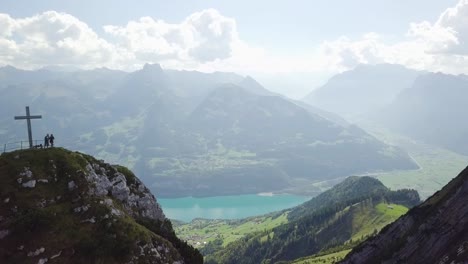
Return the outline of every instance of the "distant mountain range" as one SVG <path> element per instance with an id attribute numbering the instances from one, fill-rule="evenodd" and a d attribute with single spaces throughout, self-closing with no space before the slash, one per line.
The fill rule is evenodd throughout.
<path id="1" fill-rule="evenodd" d="M 465 108 L 465 102 L 468 97 L 468 76 L 464 75 L 457 76 L 439 73 L 431 73 L 412 70 L 399 65 L 382 64 L 378 65 L 361 65 L 352 70 L 332 77 L 327 84 L 314 91 L 303 100 L 322 109 L 345 116 L 349 120 L 370 120 L 375 123 L 407 136 L 466 155 L 468 154 L 468 145 L 464 142 L 468 135 L 468 123 L 460 120 L 468 120 L 468 112 Z"/>
<path id="2" fill-rule="evenodd" d="M 468 111 L 466 106 L 466 102 L 468 97 L 468 76 L 464 75 L 455 76 L 438 73 L 430 73 L 418 77 L 410 88 L 404 90 L 396 97 L 394 101 L 381 111 L 374 114 L 371 118 L 377 122 L 386 126 L 396 131 L 416 139 L 422 140 L 428 143 L 446 148 L 468 156 L 468 145 L 466 141 L 468 138 L 468 121 Z"/>
<path id="3" fill-rule="evenodd" d="M 277 191 L 299 185 L 366 172 L 399 169 L 413 169 L 418 168 L 404 151 L 396 147 L 386 145 L 359 128 L 334 115 L 303 103 L 284 98 L 268 91 L 252 78 L 229 73 L 205 73 L 185 71 L 164 70 L 158 65 L 147 65 L 142 69 L 131 73 L 102 69 L 75 72 L 42 70 L 36 71 L 25 71 L 9 67 L 0 68 L 0 86 L 2 111 L 0 115 L 0 139 L 2 143 L 18 141 L 26 138 L 25 122 L 14 121 L 12 116 L 23 114 L 25 105 L 29 105 L 33 114 L 43 114 L 43 120 L 33 122 L 34 138 L 41 138 L 47 133 L 54 133 L 58 145 L 87 152 L 114 163 L 122 163 L 132 168 L 159 197 L 180 196 L 206 196 Z"/>
<path id="4" fill-rule="evenodd" d="M 412 86 L 415 79 L 424 72 L 408 69 L 401 65 L 387 64 L 380 64 L 376 65 L 359 65 L 355 69 L 338 74 L 329 79 L 327 83 L 313 91 L 302 100 L 306 102 L 325 110 L 336 113 L 347 118 L 355 118 L 376 111 L 392 102 L 401 91 Z"/>

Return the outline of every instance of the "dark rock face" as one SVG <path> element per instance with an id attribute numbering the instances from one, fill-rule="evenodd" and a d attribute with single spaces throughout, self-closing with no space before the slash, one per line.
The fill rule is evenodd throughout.
<path id="1" fill-rule="evenodd" d="M 35 149 L 2 154 L 0 160 L 0 263 L 166 263 L 175 264 L 203 262 L 202 256 L 194 249 L 178 239 L 175 235 L 169 220 L 165 216 L 155 197 L 143 183 L 129 170 L 120 166 L 107 164 L 88 155 L 59 148 Z"/>
<path id="2" fill-rule="evenodd" d="M 380 234 L 364 243 L 352 251 L 342 263 L 468 263 L 468 167 L 440 191 L 435 194 L 422 204 L 414 208 L 394 223 L 384 228 Z"/>

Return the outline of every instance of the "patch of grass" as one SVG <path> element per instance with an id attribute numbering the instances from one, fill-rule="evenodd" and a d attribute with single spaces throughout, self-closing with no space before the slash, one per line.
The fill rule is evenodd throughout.
<path id="1" fill-rule="evenodd" d="M 257 217 L 253 217 L 242 220 L 208 220 L 202 219 L 193 220 L 191 223 L 179 225 L 175 228 L 176 233 L 180 238 L 185 240 L 191 244 L 198 247 L 203 247 L 205 242 L 209 243 L 221 238 L 223 247 L 243 237 L 247 234 L 271 229 L 288 222 L 287 217 L 287 212 L 277 215 L 268 215 Z M 270 236 L 273 237 L 274 233 Z"/>
<path id="2" fill-rule="evenodd" d="M 352 240 L 358 240 L 364 237 L 372 234 L 379 231 L 384 227 L 389 224 L 393 222 L 401 216 L 405 214 L 409 210 L 404 206 L 395 204 L 379 203 L 374 206 L 365 206 L 355 205 L 353 209 L 358 211 L 353 219 L 353 233 Z"/>
<path id="3" fill-rule="evenodd" d="M 398 218 L 403 215 L 407 213 L 409 209 L 406 207 L 401 205 L 395 204 L 393 204 L 379 203 L 375 208 L 379 213 L 386 217 L 391 218 Z"/>

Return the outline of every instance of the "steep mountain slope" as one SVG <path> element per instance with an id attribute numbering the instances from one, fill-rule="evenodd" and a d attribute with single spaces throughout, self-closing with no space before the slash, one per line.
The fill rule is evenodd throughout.
<path id="1" fill-rule="evenodd" d="M 13 121 L 12 116 L 24 113 L 24 105 L 30 105 L 33 114 L 42 114 L 44 119 L 33 121 L 33 132 L 40 138 L 47 133 L 54 133 L 58 145 L 89 153 L 114 163 L 122 163 L 134 170 L 149 187 L 161 196 L 205 196 L 276 191 L 357 173 L 398 169 L 413 169 L 418 167 L 403 150 L 384 144 L 357 127 L 350 125 L 323 111 L 284 98 L 271 93 L 250 77 L 244 77 L 230 73 L 207 73 L 165 70 L 158 65 L 146 65 L 143 69 L 130 73 L 100 69 L 73 73 L 61 72 L 44 81 L 30 82 L 26 75 L 37 72 L 21 71 L 22 80 L 7 85 L 0 82 L 0 103 L 7 110 L 0 113 L 0 143 L 17 142 L 25 133 L 24 122 Z M 0 68 L 0 76 L 8 76 L 12 68 Z"/>
<path id="2" fill-rule="evenodd" d="M 0 156 L 0 247 L 0 263 L 7 263 L 202 263 L 203 259 L 197 251 L 177 238 L 169 221 L 165 217 L 155 198 L 136 176 L 124 167 L 109 165 L 83 154 L 59 148 L 51 149 L 35 149 L 5 153 Z"/>
<path id="3" fill-rule="evenodd" d="M 331 78 L 324 86 L 320 87 L 313 91 L 307 96 L 303 100 L 315 106 L 341 115 L 345 117 L 356 117 L 376 110 L 390 103 L 397 95 L 402 90 L 410 86 L 416 78 L 421 72 L 408 69 L 400 65 L 384 64 L 376 65 L 359 65 L 354 69 L 337 75 Z"/>
<path id="4" fill-rule="evenodd" d="M 392 224 L 383 229 L 377 236 L 368 240 L 353 250 L 342 263 L 449 263 L 465 263 L 468 259 L 468 174 L 467 168 L 441 190 L 420 205 L 412 209 L 405 215 Z"/>
<path id="5" fill-rule="evenodd" d="M 468 112 L 466 109 L 466 98 L 468 98 L 468 77 L 463 75 L 457 76 L 438 73 L 431 73 L 419 77 L 411 87 L 401 92 L 392 104 L 387 107 L 382 111 L 374 115 L 376 121 L 398 132 L 434 145 L 440 146 L 462 154 L 468 155 L 468 145 L 464 142 L 468 136 L 468 123 L 461 120 L 468 120 Z"/>
<path id="6" fill-rule="evenodd" d="M 206 257 L 206 263 L 276 263 L 282 261 L 288 261 L 315 254 L 347 243 L 351 244 L 360 241 L 396 219 L 405 212 L 404 206 L 391 205 L 386 203 L 400 203 L 413 206 L 419 202 L 419 197 L 416 191 L 411 190 L 391 191 L 384 187 L 378 180 L 368 177 L 350 177 L 335 187 L 306 203 L 291 210 L 288 215 L 288 222 L 279 226 L 249 235 Z"/>

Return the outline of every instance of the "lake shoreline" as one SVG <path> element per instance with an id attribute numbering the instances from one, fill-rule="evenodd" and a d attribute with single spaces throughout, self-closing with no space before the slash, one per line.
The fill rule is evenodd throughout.
<path id="1" fill-rule="evenodd" d="M 221 196 L 198 198 L 194 197 L 176 198 L 162 198 L 158 199 L 163 211 L 167 218 L 189 223 L 194 219 L 213 219 L 234 220 L 257 216 L 280 211 L 299 205 L 306 201 L 310 200 L 311 196 L 302 196 L 286 194 L 262 193 L 256 194 L 230 196 Z"/>

